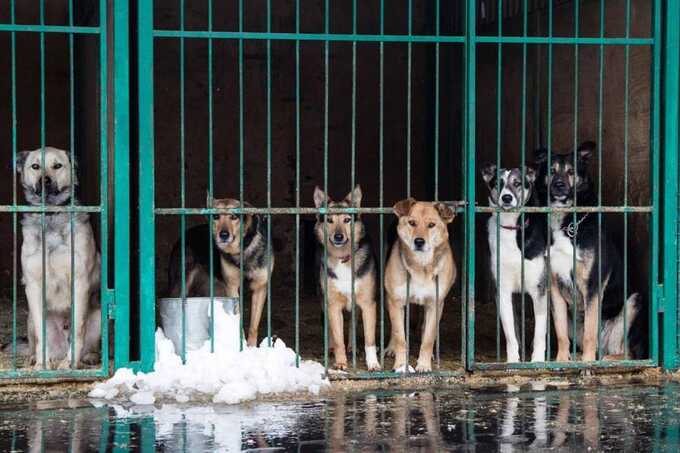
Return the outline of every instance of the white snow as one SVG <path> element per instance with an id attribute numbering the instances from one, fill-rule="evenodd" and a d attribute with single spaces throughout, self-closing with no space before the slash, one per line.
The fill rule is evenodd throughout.
<path id="1" fill-rule="evenodd" d="M 232 404 L 255 399 L 259 395 L 293 392 L 308 392 L 317 395 L 321 389 L 330 385 L 324 374 L 324 367 L 318 362 L 300 360 L 300 367 L 296 367 L 296 354 L 278 338 L 270 348 L 267 337 L 257 347 L 246 347 L 240 352 L 239 329 L 239 316 L 216 312 L 214 352 L 210 353 L 210 341 L 206 342 L 201 349 L 187 352 L 185 365 L 175 351 L 172 343 L 159 328 L 155 336 L 156 359 L 153 373 L 135 373 L 129 369 L 119 369 L 112 378 L 97 385 L 88 395 L 92 398 L 120 401 L 128 401 L 140 405 L 149 405 L 161 400 L 182 403 L 195 401 Z"/>

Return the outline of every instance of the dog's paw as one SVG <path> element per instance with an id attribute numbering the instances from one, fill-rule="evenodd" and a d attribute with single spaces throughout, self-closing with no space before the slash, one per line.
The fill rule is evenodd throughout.
<path id="1" fill-rule="evenodd" d="M 71 361 L 69 358 L 65 358 L 58 363 L 57 368 L 57 369 L 62 370 L 66 370 L 71 369 Z"/>
<path id="2" fill-rule="evenodd" d="M 424 362 L 418 361 L 415 368 L 416 372 L 431 372 L 432 370 L 431 362 L 427 361 L 428 362 Z"/>
<path id="3" fill-rule="evenodd" d="M 347 362 L 336 362 L 335 365 L 335 369 L 338 370 L 343 371 L 347 370 Z"/>
<path id="4" fill-rule="evenodd" d="M 556 357 L 556 361 L 559 362 L 566 362 L 570 361 L 570 355 L 567 351 L 567 353 L 558 353 Z"/>
<path id="5" fill-rule="evenodd" d="M 81 363 L 90 366 L 94 366 L 99 364 L 100 362 L 100 357 L 99 353 L 91 352 L 84 355 L 81 360 Z"/>
<path id="6" fill-rule="evenodd" d="M 394 372 L 402 374 L 407 373 L 413 373 L 415 372 L 414 368 L 409 365 L 405 364 L 395 364 L 395 366 L 393 370 Z"/>
<path id="7" fill-rule="evenodd" d="M 367 362 L 367 367 L 368 371 L 380 371 L 382 367 L 381 366 L 379 362 L 375 361 L 376 362 Z"/>

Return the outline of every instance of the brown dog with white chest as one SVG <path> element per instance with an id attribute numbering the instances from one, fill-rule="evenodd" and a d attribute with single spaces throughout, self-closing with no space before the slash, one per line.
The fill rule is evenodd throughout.
<path id="1" fill-rule="evenodd" d="M 391 324 L 391 336 L 388 350 L 395 355 L 394 371 L 403 372 L 408 368 L 404 322 L 404 309 L 408 303 L 424 306 L 425 315 L 419 356 L 416 366 L 416 372 L 427 372 L 432 370 L 431 362 L 436 335 L 443 308 L 444 301 L 456 278 L 457 270 L 449 242 L 448 225 L 455 217 L 454 211 L 444 203 L 419 202 L 411 197 L 394 204 L 393 211 L 399 220 L 397 228 L 398 238 L 392 247 L 387 263 L 385 275 L 385 287 Z"/>

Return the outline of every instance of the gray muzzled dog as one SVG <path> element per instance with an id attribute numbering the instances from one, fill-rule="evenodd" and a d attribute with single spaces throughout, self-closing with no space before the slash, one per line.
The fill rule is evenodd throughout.
<path id="1" fill-rule="evenodd" d="M 23 238 L 21 250 L 21 264 L 29 311 L 28 328 L 29 353 L 36 369 L 56 365 L 60 368 L 69 368 L 71 363 L 70 336 L 73 327 L 74 351 L 73 363 L 78 367 L 84 364 L 98 364 L 101 334 L 101 313 L 99 297 L 101 263 L 88 213 L 73 213 L 73 230 L 71 230 L 71 215 L 66 212 L 44 214 L 44 230 L 40 213 L 25 213 L 21 221 Z M 41 149 L 18 152 L 16 165 L 27 202 L 34 206 L 40 206 L 44 197 L 45 206 L 63 206 L 70 203 L 77 182 L 67 151 L 45 146 L 43 156 Z M 42 352 L 43 343 L 46 351 L 44 364 Z M 72 327 L 71 320 L 72 300 L 74 309 Z M 43 339 L 43 321 L 47 338 Z M 43 312 L 43 293 L 45 308 Z"/>

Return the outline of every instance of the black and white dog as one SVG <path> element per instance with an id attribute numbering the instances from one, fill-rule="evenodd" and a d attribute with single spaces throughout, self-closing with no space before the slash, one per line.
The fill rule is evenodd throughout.
<path id="1" fill-rule="evenodd" d="M 524 290 L 531 296 L 533 303 L 535 323 L 532 355 L 531 360 L 535 362 L 545 361 L 547 321 L 547 278 L 545 260 L 547 226 L 545 215 L 540 213 L 525 213 L 524 218 L 515 209 L 527 206 L 539 206 L 538 197 L 534 189 L 536 174 L 534 169 L 525 166 L 524 176 L 520 168 L 497 169 L 495 165 L 489 165 L 482 169 L 482 176 L 489 189 L 489 206 L 498 207 L 509 212 L 492 213 L 488 221 L 488 238 L 491 255 L 491 271 L 499 291 L 499 306 L 500 316 L 506 340 L 507 362 L 516 362 L 520 361 L 519 346 L 515 329 L 512 295 Z"/>
<path id="2" fill-rule="evenodd" d="M 582 349 L 582 361 L 593 361 L 597 359 L 598 335 L 602 356 L 619 356 L 624 354 L 624 332 L 627 333 L 629 357 L 636 359 L 646 358 L 648 338 L 647 311 L 643 297 L 637 293 L 631 294 L 624 303 L 623 286 L 624 270 L 619 248 L 612 238 L 605 215 L 598 229 L 598 214 L 580 212 L 574 217 L 573 213 L 560 212 L 552 214 L 551 224 L 550 259 L 552 310 L 558 346 L 557 361 L 566 361 L 570 359 L 569 347 L 571 334 L 568 305 L 577 303 L 577 344 Z M 596 147 L 594 142 L 585 142 L 575 151 L 551 154 L 550 169 L 547 168 L 548 154 L 545 149 L 536 152 L 536 164 L 540 166 L 540 181 L 545 191 L 544 195 L 551 207 L 558 208 L 577 206 L 597 206 L 597 199 L 587 170 L 588 164 Z M 600 303 L 602 304 L 601 330 L 598 334 L 598 322 Z"/>

